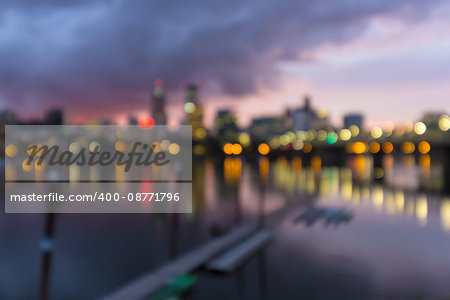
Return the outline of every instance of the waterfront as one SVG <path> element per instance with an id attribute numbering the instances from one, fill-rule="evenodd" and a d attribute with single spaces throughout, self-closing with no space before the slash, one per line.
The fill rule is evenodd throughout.
<path id="1" fill-rule="evenodd" d="M 170 260 L 176 254 L 181 255 L 241 223 L 257 223 L 262 216 L 271 216 L 274 212 L 287 207 L 289 212 L 274 229 L 274 242 L 261 254 L 253 258 L 238 272 L 228 277 L 202 272 L 187 299 L 228 298 L 257 299 L 291 299 L 294 294 L 309 299 L 387 299 L 416 299 L 449 296 L 450 288 L 447 283 L 450 273 L 450 199 L 435 189 L 429 192 L 423 190 L 424 171 L 430 174 L 442 172 L 438 158 L 432 158 L 429 171 L 404 156 L 392 157 L 391 169 L 384 170 L 388 176 L 384 184 L 356 174 L 371 166 L 370 159 L 364 156 L 348 157 L 346 166 L 299 165 L 299 160 L 281 158 L 260 162 L 263 167 L 242 158 L 208 159 L 194 163 L 193 174 L 193 192 L 194 210 L 192 214 L 167 215 L 113 214 L 58 214 L 55 220 L 54 254 L 51 270 L 50 299 L 92 299 L 103 295 Z M 34 298 L 38 291 L 40 256 L 39 246 L 44 226 L 44 214 L 3 214 L 0 218 L 0 298 L 13 299 Z M 354 218 L 347 223 L 327 226 L 322 219 L 309 227 L 292 221 L 309 206 L 345 208 L 353 212 Z M 267 172 L 267 183 L 260 179 Z M 369 171 L 360 174 L 373 174 Z"/>

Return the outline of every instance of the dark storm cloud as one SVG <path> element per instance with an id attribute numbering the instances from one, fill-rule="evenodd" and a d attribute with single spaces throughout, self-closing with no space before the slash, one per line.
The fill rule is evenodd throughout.
<path id="1" fill-rule="evenodd" d="M 410 21 L 416 21 L 425 16 L 433 2 L 416 0 L 402 1 L 364 1 L 356 0 L 334 1 L 204 1 L 119 1 L 30 1 L 9 0 L 0 3 L 0 98 L 3 103 L 13 103 L 35 109 L 57 105 L 70 107 L 83 112 L 87 108 L 108 110 L 117 112 L 126 107 L 130 109 L 141 107 L 154 79 L 163 77 L 169 90 L 179 89 L 181 82 L 188 80 L 199 81 L 211 92 L 239 95 L 255 92 L 260 86 L 277 86 L 277 75 L 276 63 L 283 60 L 299 60 L 301 52 L 323 43 L 341 43 L 358 37 L 370 18 L 382 14 L 387 14 Z"/>

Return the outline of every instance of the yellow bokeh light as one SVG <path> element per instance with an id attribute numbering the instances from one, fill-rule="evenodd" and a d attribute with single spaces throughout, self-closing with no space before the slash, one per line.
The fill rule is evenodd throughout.
<path id="1" fill-rule="evenodd" d="M 339 134 L 340 138 L 344 141 L 348 141 L 352 136 L 352 134 L 350 130 L 348 129 L 342 129 Z"/>
<path id="2" fill-rule="evenodd" d="M 170 154 L 174 155 L 178 154 L 180 150 L 180 146 L 178 145 L 179 144 L 174 143 L 170 144 L 170 145 L 168 149 Z"/>
<path id="3" fill-rule="evenodd" d="M 197 139 L 202 139 L 206 137 L 207 133 L 205 129 L 202 127 L 198 128 L 197 128 L 194 133 L 195 137 L 199 138 Z"/>
<path id="4" fill-rule="evenodd" d="M 22 164 L 22 167 L 24 171 L 28 172 L 32 170 L 32 164 L 28 165 L 27 163 L 28 159 L 25 159 Z"/>
<path id="5" fill-rule="evenodd" d="M 291 143 L 292 142 L 296 139 L 296 134 L 294 132 L 290 131 L 289 131 L 285 133 L 287 134 L 286 135 L 289 137 Z"/>
<path id="6" fill-rule="evenodd" d="M 316 135 L 316 131 L 313 129 L 312 129 L 307 132 L 308 138 L 308 140 L 312 140 L 311 141 L 315 139 Z"/>
<path id="7" fill-rule="evenodd" d="M 285 135 L 280 136 L 279 141 L 279 143 L 283 146 L 285 146 L 289 144 L 290 140 L 289 136 L 284 134 Z"/>
<path id="8" fill-rule="evenodd" d="M 75 142 L 74 142 L 72 143 L 71 143 L 69 147 L 69 151 L 73 153 L 74 154 L 78 154 L 80 152 L 81 148 L 79 144 Z"/>
<path id="9" fill-rule="evenodd" d="M 276 149 L 280 146 L 279 139 L 275 137 L 276 138 L 272 138 L 269 142 L 270 146 L 272 149 Z"/>
<path id="10" fill-rule="evenodd" d="M 450 117 L 446 115 L 442 115 L 439 120 L 439 128 L 443 131 L 448 131 L 450 128 Z"/>
<path id="11" fill-rule="evenodd" d="M 426 129 L 426 125 L 422 122 L 417 122 L 414 126 L 414 132 L 419 135 L 421 135 L 425 133 L 427 128 Z"/>
<path id="12" fill-rule="evenodd" d="M 160 143 L 158 142 L 153 142 L 152 145 L 153 151 L 156 152 L 161 152 L 162 148 Z"/>
<path id="13" fill-rule="evenodd" d="M 325 109 L 319 109 L 317 112 L 317 116 L 322 119 L 327 117 L 328 115 L 328 111 Z"/>
<path id="14" fill-rule="evenodd" d="M 324 141 L 325 140 L 327 136 L 327 132 L 324 130 L 319 130 L 317 134 L 317 138 L 321 141 Z"/>
<path id="15" fill-rule="evenodd" d="M 249 146 L 249 145 L 251 141 L 250 137 L 248 133 L 242 132 L 244 133 L 240 133 L 238 139 L 240 144 L 244 146 L 245 147 Z"/>
<path id="16" fill-rule="evenodd" d="M 376 126 L 372 128 L 370 132 L 371 136 L 376 139 L 380 138 L 382 136 L 383 132 L 381 128 L 377 126 Z"/>
<path id="17" fill-rule="evenodd" d="M 192 102 L 186 102 L 183 107 L 185 112 L 189 114 L 194 112 L 196 108 L 196 105 Z"/>
<path id="18" fill-rule="evenodd" d="M 5 152 L 8 157 L 14 157 L 17 153 L 17 149 L 15 145 L 11 144 L 6 147 Z"/>
<path id="19" fill-rule="evenodd" d="M 262 155 L 267 155 L 270 151 L 270 150 L 269 146 L 265 143 L 261 143 L 258 147 L 258 152 Z"/>
<path id="20" fill-rule="evenodd" d="M 99 150 L 100 148 L 100 144 L 96 141 L 94 141 L 90 143 L 89 148 L 90 152 L 95 152 Z"/>
<path id="21" fill-rule="evenodd" d="M 418 148 L 419 152 L 423 154 L 425 154 L 429 152 L 431 148 L 430 144 L 428 142 L 424 141 L 423 141 L 419 143 Z"/>
<path id="22" fill-rule="evenodd" d="M 298 141 L 298 140 L 294 142 L 293 145 L 293 149 L 296 150 L 301 150 L 303 147 L 303 143 L 302 141 Z"/>
<path id="23" fill-rule="evenodd" d="M 120 141 L 118 141 L 115 143 L 115 147 L 116 151 L 123 152 L 125 152 L 126 148 L 126 144 L 122 141 L 118 140 Z"/>
<path id="24" fill-rule="evenodd" d="M 308 137 L 307 133 L 304 131 L 297 131 L 296 136 L 298 140 L 305 141 Z"/>
<path id="25" fill-rule="evenodd" d="M 351 133 L 352 137 L 355 137 L 359 135 L 360 131 L 361 130 L 357 127 L 359 126 L 354 125 L 350 125 L 349 128 L 349 129 Z"/>

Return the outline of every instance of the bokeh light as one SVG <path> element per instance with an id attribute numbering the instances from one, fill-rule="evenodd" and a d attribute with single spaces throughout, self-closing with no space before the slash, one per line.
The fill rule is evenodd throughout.
<path id="1" fill-rule="evenodd" d="M 14 157 L 17 153 L 17 149 L 15 145 L 11 144 L 6 147 L 5 152 L 8 157 Z"/>
<path id="2" fill-rule="evenodd" d="M 171 143 L 168 149 L 170 154 L 174 155 L 178 154 L 180 150 L 180 146 L 176 143 L 172 143 L 172 145 Z"/>
<path id="3" fill-rule="evenodd" d="M 424 141 L 423 141 L 419 143 L 418 148 L 419 152 L 423 154 L 425 154 L 429 152 L 431 148 L 430 144 L 428 142 Z"/>
<path id="4" fill-rule="evenodd" d="M 353 145 L 353 152 L 357 154 L 361 154 L 366 152 L 367 151 L 367 147 L 365 143 L 361 142 L 355 142 Z"/>
<path id="5" fill-rule="evenodd" d="M 249 146 L 251 141 L 250 137 L 248 133 L 242 132 L 244 133 L 240 133 L 238 139 L 240 144 L 245 147 Z"/>
<path id="6" fill-rule="evenodd" d="M 394 148 L 392 143 L 390 142 L 384 142 L 382 148 L 384 153 L 388 154 L 392 152 Z"/>
<path id="7" fill-rule="evenodd" d="M 242 146 L 240 144 L 236 143 L 232 145 L 232 154 L 239 155 L 242 151 Z"/>
<path id="8" fill-rule="evenodd" d="M 342 129 L 339 134 L 341 140 L 346 141 L 348 141 L 352 136 L 352 134 L 350 130 L 348 129 Z"/>
<path id="9" fill-rule="evenodd" d="M 310 153 L 312 150 L 312 144 L 308 142 L 306 142 L 305 144 L 304 142 L 303 151 L 305 153 Z"/>
<path id="10" fill-rule="evenodd" d="M 426 129 L 426 125 L 422 122 L 417 122 L 414 126 L 414 132 L 419 135 L 421 135 L 425 133 L 427 128 Z"/>
<path id="11" fill-rule="evenodd" d="M 194 112 L 196 108 L 195 104 L 192 102 L 186 102 L 184 105 L 184 111 L 189 114 Z"/>
<path id="12" fill-rule="evenodd" d="M 143 129 L 152 129 L 155 124 L 155 122 L 153 118 L 146 118 L 139 120 L 139 126 Z"/>
<path id="13" fill-rule="evenodd" d="M 326 142 L 329 144 L 333 144 L 337 142 L 338 140 L 338 136 L 335 132 L 331 132 L 327 134 L 326 138 Z"/>
<path id="14" fill-rule="evenodd" d="M 450 128 L 450 117 L 446 115 L 441 115 L 439 121 L 439 128 L 443 131 L 448 131 Z"/>
<path id="15" fill-rule="evenodd" d="M 406 154 L 408 154 L 413 153 L 415 149 L 415 145 L 411 142 L 403 142 L 401 146 L 401 151 Z"/>
<path id="16" fill-rule="evenodd" d="M 383 133 L 382 129 L 380 127 L 376 126 L 372 128 L 370 132 L 371 136 L 375 139 L 377 139 L 381 137 Z"/>
<path id="17" fill-rule="evenodd" d="M 258 147 L 258 152 L 262 155 L 266 155 L 268 154 L 270 150 L 269 146 L 265 143 L 261 143 Z"/>
<path id="18" fill-rule="evenodd" d="M 359 127 L 355 125 L 351 125 L 350 124 L 349 129 L 351 133 L 352 137 L 355 137 L 359 135 L 360 131 Z"/>
<path id="19" fill-rule="evenodd" d="M 224 145 L 223 150 L 225 154 L 229 155 L 233 153 L 233 145 L 230 143 L 228 143 Z"/>
<path id="20" fill-rule="evenodd" d="M 381 148 L 379 143 L 377 142 L 373 142 L 371 143 L 370 143 L 369 147 L 369 151 L 374 154 L 379 152 Z"/>

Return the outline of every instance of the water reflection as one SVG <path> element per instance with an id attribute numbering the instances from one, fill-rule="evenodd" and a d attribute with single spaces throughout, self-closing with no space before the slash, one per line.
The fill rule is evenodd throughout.
<path id="1" fill-rule="evenodd" d="M 284 245 L 275 244 L 267 256 L 269 262 L 268 267 L 262 263 L 256 274 L 267 267 L 268 283 L 261 274 L 261 290 L 266 289 L 270 299 L 278 299 L 271 292 L 275 287 L 267 288 L 266 284 L 276 286 L 278 291 L 286 290 L 287 298 L 294 292 L 300 292 L 297 285 L 286 289 L 286 279 L 297 275 L 307 265 L 314 269 L 316 282 L 323 286 L 324 277 L 330 277 L 330 281 L 339 281 L 341 274 L 347 272 L 353 274 L 350 278 L 368 281 L 370 270 L 358 269 L 358 277 L 350 267 L 329 263 L 342 260 L 341 254 L 331 253 L 327 265 L 323 263 L 323 253 L 340 247 L 347 251 L 345 259 L 351 265 L 368 260 L 381 265 L 387 259 L 398 262 L 406 247 L 418 259 L 417 268 L 424 271 L 420 275 L 431 273 L 437 276 L 449 274 L 439 267 L 441 261 L 436 262 L 432 260 L 435 255 L 423 256 L 424 250 L 442 256 L 442 252 L 449 248 L 439 232 L 445 229 L 446 238 L 450 232 L 450 199 L 435 196 L 442 184 L 442 170 L 437 159 L 426 154 L 397 156 L 389 154 L 379 158 L 363 155 L 351 156 L 338 167 L 326 165 L 326 159 L 317 154 L 308 157 L 281 158 L 270 160 L 264 155 L 253 161 L 238 157 L 229 157 L 224 160 L 209 160 L 193 162 L 193 213 L 174 217 L 169 215 L 135 216 L 86 216 L 81 223 L 76 217 L 65 215 L 58 216 L 58 228 L 55 243 L 60 247 L 55 257 L 53 287 L 55 296 L 68 295 L 67 278 L 80 278 L 89 270 L 94 278 L 105 278 L 110 283 L 102 287 L 93 280 L 81 280 L 85 290 L 77 293 L 73 298 L 95 298 L 180 254 L 185 253 L 211 238 L 214 233 L 222 234 L 239 222 L 262 222 L 264 217 L 287 205 L 291 199 L 313 206 L 352 206 L 357 218 L 340 231 L 334 230 L 323 231 L 317 226 L 311 230 L 297 231 L 291 235 L 288 228 L 282 227 L 277 233 L 277 238 L 288 240 Z M 16 233 L 3 226 L 2 239 L 10 246 L 2 248 L 3 266 L 13 262 L 16 269 L 29 283 L 37 280 L 26 274 L 31 262 L 21 263 L 22 257 L 31 257 L 37 249 L 31 242 L 24 247 L 15 247 L 11 240 L 18 238 Z M 31 228 L 42 228 L 39 220 L 30 227 L 32 216 L 27 216 L 15 223 L 15 229 L 22 233 Z M 121 272 L 112 272 L 80 263 L 86 261 L 86 257 L 105 265 L 110 265 Z M 209 299 L 207 282 L 198 284 L 198 299 Z M 231 288 L 217 285 L 219 290 L 232 298 L 236 296 Z M 141 192 L 149 192 L 153 190 L 152 182 L 142 182 Z M 304 275 L 305 289 L 311 282 L 310 273 Z M 122 178 L 123 169 L 116 168 L 116 180 Z M 382 278 L 390 278 L 392 270 L 383 270 Z M 278 275 L 290 267 L 295 271 L 284 276 Z M 403 221 L 414 226 L 406 233 Z M 17 295 L 34 296 L 22 291 L 17 287 Z M 16 292 L 16 288 L 0 285 L 1 288 L 9 288 L 8 293 Z M 291 245 L 295 245 L 290 256 L 285 255 Z M 38 240 L 40 232 L 34 229 L 34 239 Z M 91 178 L 96 178 L 95 170 L 91 169 Z M 317 243 L 320 233 L 324 244 Z M 376 175 L 376 169 L 383 171 L 381 176 Z M 424 238 L 416 243 L 416 235 Z M 246 285 L 252 286 L 251 280 L 246 280 Z M 32 268 L 38 269 L 37 259 Z M 305 229 L 298 225 L 295 230 Z M 10 220 L 18 216 L 7 216 Z M 118 255 L 124 259 L 115 260 Z M 150 172 L 159 172 L 158 168 Z"/>
<path id="2" fill-rule="evenodd" d="M 376 181 L 373 158 L 369 156 L 360 155 L 349 158 L 347 165 L 343 167 L 323 166 L 320 156 L 313 156 L 308 167 L 299 157 L 293 157 L 290 162 L 284 157 L 277 159 L 274 164 L 271 178 L 276 188 L 291 194 L 295 193 L 309 195 L 316 195 L 323 200 L 332 199 L 338 197 L 354 205 L 363 205 L 370 204 L 374 209 L 391 215 L 400 214 L 415 216 L 419 225 L 426 226 L 430 208 L 428 195 L 419 191 L 432 171 L 429 155 L 421 155 L 418 160 L 418 165 L 414 164 L 415 159 L 412 155 L 406 154 L 397 158 L 390 154 L 383 157 L 384 180 L 380 182 Z M 440 207 L 440 216 L 443 229 L 449 230 L 450 216 L 448 200 L 443 200 L 435 197 L 434 201 L 441 201 L 441 205 L 433 206 L 433 210 Z M 419 192 L 413 192 L 411 188 L 415 186 Z M 407 178 L 400 179 L 404 174 L 408 174 Z M 438 173 L 439 169 L 432 172 Z"/>
<path id="3" fill-rule="evenodd" d="M 450 201 L 449 199 L 445 199 L 447 200 L 442 201 L 440 212 L 441 221 L 443 228 L 449 231 L 450 231 Z"/>

